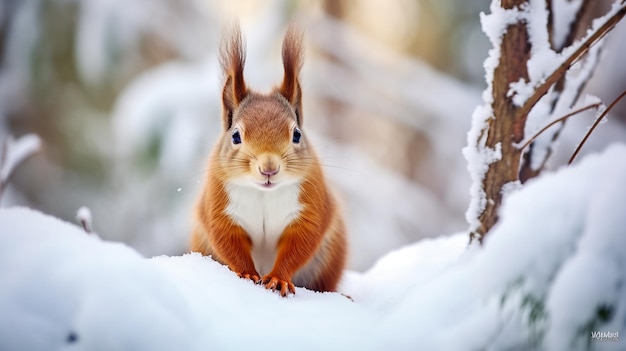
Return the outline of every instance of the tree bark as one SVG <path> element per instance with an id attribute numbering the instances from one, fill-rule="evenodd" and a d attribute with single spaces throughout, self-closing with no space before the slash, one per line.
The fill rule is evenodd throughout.
<path id="1" fill-rule="evenodd" d="M 521 79 L 528 80 L 527 62 L 530 58 L 531 50 L 526 21 L 520 20 L 519 22 L 509 25 L 506 30 L 501 42 L 499 63 L 494 72 L 492 93 L 494 98 L 492 106 L 493 116 L 488 120 L 486 129 L 487 135 L 485 148 L 500 149 L 501 157 L 496 161 L 490 164 L 484 177 L 482 186 L 487 199 L 485 208 L 479 217 L 480 224 L 475 233 L 471 233 L 471 239 L 481 239 L 496 222 L 498 218 L 498 210 L 502 201 L 502 189 L 505 184 L 518 181 L 521 151 L 514 145 L 524 140 L 524 128 L 527 114 L 520 113 L 520 108 L 516 107 L 508 93 L 511 83 L 516 82 Z M 501 0 L 501 6 L 506 9 L 518 8 L 528 2 L 524 0 Z"/>

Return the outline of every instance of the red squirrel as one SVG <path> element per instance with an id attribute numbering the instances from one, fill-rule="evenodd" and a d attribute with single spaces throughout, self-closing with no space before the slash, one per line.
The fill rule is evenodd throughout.
<path id="1" fill-rule="evenodd" d="M 234 25 L 229 36 L 223 38 L 220 50 L 220 62 L 224 77 L 222 96 L 222 111 L 223 131 L 209 159 L 208 174 L 201 194 L 196 206 L 196 219 L 191 239 L 191 251 L 202 253 L 227 266 L 240 277 L 251 280 L 285 296 L 295 293 L 295 285 L 316 291 L 335 291 L 346 263 L 347 242 L 343 218 L 335 196 L 328 187 L 317 156 L 303 129 L 302 96 L 299 75 L 303 60 L 301 32 L 290 26 L 281 45 L 284 73 L 282 84 L 267 94 L 256 93 L 247 87 L 243 75 L 246 56 L 239 27 Z"/>

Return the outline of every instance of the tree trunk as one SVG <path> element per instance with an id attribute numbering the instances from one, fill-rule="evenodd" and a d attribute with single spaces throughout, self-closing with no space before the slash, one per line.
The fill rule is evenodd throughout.
<path id="1" fill-rule="evenodd" d="M 492 110 L 493 114 L 492 118 L 488 119 L 486 129 L 487 137 L 485 146 L 494 150 L 500 150 L 501 156 L 497 161 L 491 163 L 483 179 L 482 187 L 486 196 L 486 207 L 479 217 L 480 225 L 470 238 L 480 240 L 495 223 L 498 217 L 497 213 L 502 201 L 502 189 L 505 184 L 518 181 L 521 151 L 515 145 L 523 140 L 526 114 L 520 114 L 520 108 L 516 107 L 508 93 L 510 89 L 510 84 L 521 79 L 528 80 L 527 62 L 530 57 L 531 46 L 529 41 L 526 22 L 523 20 L 508 26 L 501 42 L 499 63 L 494 71 L 492 92 L 493 98 Z M 501 6 L 506 9 L 516 8 L 528 2 L 524 0 L 501 0 Z"/>
<path id="2" fill-rule="evenodd" d="M 504 196 L 503 191 L 519 186 L 521 182 L 538 175 L 551 151 L 551 143 L 543 155 L 538 169 L 532 169 L 531 162 L 534 156 L 532 147 L 524 155 L 523 161 L 520 145 L 525 137 L 524 132 L 528 115 L 542 97 L 548 94 L 551 109 L 544 118 L 547 124 L 565 90 L 573 92 L 567 101 L 560 101 L 571 107 L 579 97 L 586 81 L 591 75 L 600 50 L 598 46 L 592 52 L 590 48 L 607 34 L 626 14 L 626 0 L 618 0 L 609 14 L 590 31 L 586 30 L 585 20 L 591 7 L 591 0 L 583 0 L 576 17 L 570 28 L 561 47 L 556 47 L 551 37 L 551 50 L 561 52 L 566 48 L 572 48 L 561 64 L 552 71 L 542 72 L 543 78 L 533 83 L 532 91 L 518 107 L 513 101 L 516 91 L 511 91 L 511 83 L 524 83 L 529 84 L 528 63 L 531 57 L 532 42 L 528 35 L 530 26 L 534 32 L 541 29 L 535 26 L 542 23 L 540 18 L 530 18 L 527 11 L 540 0 L 500 0 L 500 8 L 507 10 L 519 11 L 519 16 L 510 15 L 515 22 L 508 23 L 501 38 L 491 39 L 499 50 L 491 52 L 499 55 L 490 86 L 486 92 L 490 98 L 486 103 L 491 115 L 478 114 L 475 118 L 470 136 L 477 136 L 464 151 L 469 162 L 474 184 L 472 190 L 472 201 L 467 216 L 471 225 L 470 242 L 476 239 L 482 242 L 483 238 L 498 220 L 498 212 Z M 592 59 L 585 63 L 585 79 L 579 79 L 573 84 L 566 84 L 568 70 L 587 53 Z M 552 37 L 552 0 L 546 0 L 547 26 L 545 30 Z M 574 40 L 585 31 L 584 40 L 573 47 Z M 556 130 L 551 137 L 552 143 L 557 138 L 560 130 Z M 532 25 L 527 24 L 527 20 L 532 21 Z M 542 46 L 540 40 L 537 45 Z"/>

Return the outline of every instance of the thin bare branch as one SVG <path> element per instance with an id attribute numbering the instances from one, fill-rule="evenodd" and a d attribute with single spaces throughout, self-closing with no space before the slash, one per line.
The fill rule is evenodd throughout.
<path id="1" fill-rule="evenodd" d="M 529 146 L 536 138 L 544 132 L 551 127 L 556 124 L 564 121 L 570 117 L 590 109 L 600 107 L 603 103 L 595 103 L 578 109 L 567 114 L 549 123 L 536 133 L 523 144 L 519 149 L 522 150 Z"/>
<path id="2" fill-rule="evenodd" d="M 626 95 L 626 90 L 618 96 L 596 120 L 592 126 L 587 132 L 584 137 L 579 144 L 568 162 L 568 165 L 572 163 L 582 148 L 582 147 L 592 133 L 602 120 L 615 105 Z"/>

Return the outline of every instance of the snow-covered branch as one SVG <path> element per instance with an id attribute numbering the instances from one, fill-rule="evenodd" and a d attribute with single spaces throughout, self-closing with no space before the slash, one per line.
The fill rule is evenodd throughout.
<path id="1" fill-rule="evenodd" d="M 482 27 L 493 45 L 485 64 L 487 87 L 483 94 L 484 104 L 475 110 L 468 138 L 468 145 L 464 150 L 473 183 L 470 192 L 472 198 L 466 216 L 470 225 L 471 237 L 481 240 L 497 221 L 499 209 L 503 199 L 503 189 L 514 188 L 522 182 L 539 174 L 551 152 L 551 148 L 560 130 L 553 127 L 533 141 L 522 160 L 523 150 L 519 148 L 526 135 L 531 135 L 556 117 L 570 113 L 575 106 L 587 81 L 591 76 L 599 58 L 600 48 L 598 43 L 626 14 L 626 0 L 618 0 L 606 15 L 593 21 L 591 27 L 580 41 L 573 42 L 586 24 L 580 20 L 590 8 L 588 0 L 566 6 L 560 1 L 528 0 L 493 0 L 490 8 L 491 14 L 481 16 Z M 556 11 L 567 12 L 562 16 L 555 17 Z"/>
<path id="2" fill-rule="evenodd" d="M 0 196 L 2 193 L 9 181 L 15 169 L 26 159 L 40 150 L 41 146 L 41 140 L 36 134 L 28 134 L 21 137 L 16 140 L 10 137 L 5 141 L 0 160 Z"/>
<path id="3" fill-rule="evenodd" d="M 533 93 L 526 99 L 520 111 L 521 114 L 528 114 L 535 105 L 548 91 L 555 83 L 565 75 L 565 73 L 587 53 L 591 50 L 592 46 L 600 41 L 626 14 L 626 0 L 622 0 L 615 3 L 609 13 L 602 17 L 594 21 L 594 25 L 585 38 L 572 46 L 563 51 L 563 61 L 545 77 L 541 77 L 539 84 L 533 89 Z"/>
<path id="4" fill-rule="evenodd" d="M 549 31 L 555 35 L 562 35 L 567 34 L 566 38 L 556 37 L 551 38 L 552 47 L 548 50 L 560 65 L 556 69 L 542 62 L 529 62 L 529 64 L 540 67 L 536 82 L 528 82 L 529 90 L 534 92 L 526 101 L 520 113 L 527 113 L 529 121 L 526 126 L 526 134 L 534 133 L 538 127 L 537 123 L 544 123 L 559 116 L 568 113 L 578 101 L 586 84 L 592 76 L 594 71 L 598 64 L 602 48 L 602 39 L 626 13 L 626 5 L 615 3 L 612 9 L 604 16 L 594 21 L 592 28 L 585 33 L 588 23 L 587 19 L 591 1 L 585 0 L 578 2 L 577 10 L 571 23 L 549 23 Z M 565 123 L 561 123 L 542 135 L 524 154 L 520 172 L 520 180 L 523 182 L 538 175 L 544 167 L 552 152 L 552 148 Z M 547 3 L 555 4 L 549 8 L 554 11 L 565 12 L 571 11 L 572 3 L 560 0 Z M 541 59 L 547 55 L 535 55 Z M 559 18 L 556 13 L 549 17 Z M 583 36 L 581 40 L 575 41 L 579 36 Z"/>
<path id="5" fill-rule="evenodd" d="M 93 232 L 92 215 L 91 211 L 88 207 L 84 206 L 83 206 L 78 209 L 76 216 L 76 219 L 81 225 L 84 231 L 89 234 Z"/>

